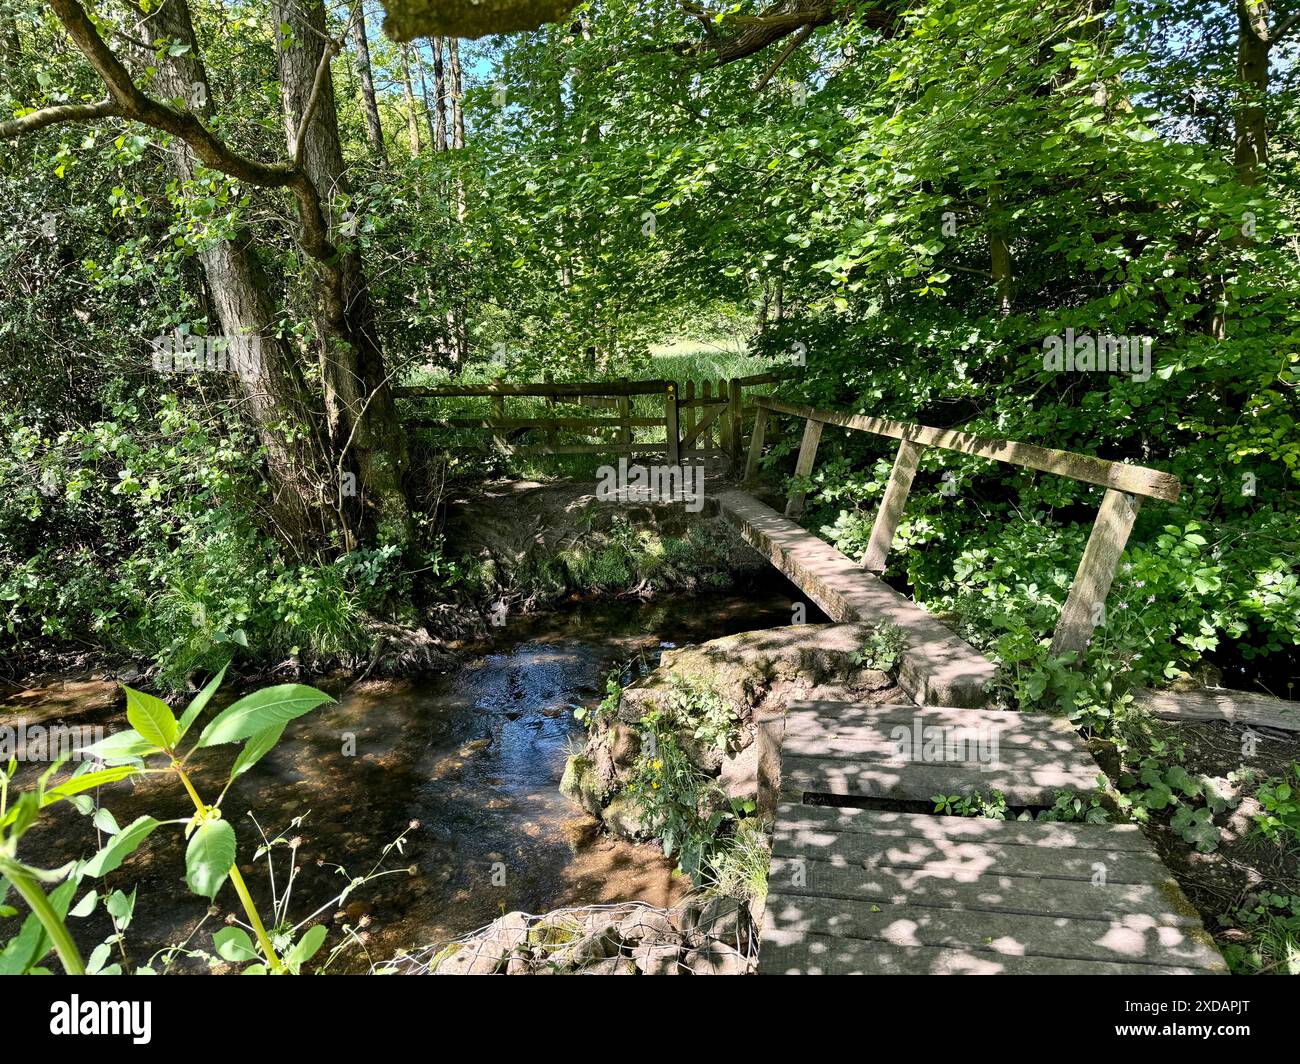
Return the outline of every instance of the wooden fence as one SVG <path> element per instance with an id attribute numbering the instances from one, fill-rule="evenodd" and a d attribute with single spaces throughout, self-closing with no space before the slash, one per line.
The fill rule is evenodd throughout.
<path id="1" fill-rule="evenodd" d="M 396 388 L 397 398 L 412 400 L 481 397 L 491 400 L 488 417 L 444 417 L 414 412 L 403 417 L 406 424 L 426 427 L 480 430 L 490 435 L 484 446 L 472 452 L 530 456 L 588 454 L 656 456 L 669 465 L 701 463 L 738 470 L 743 452 L 747 425 L 759 412 L 747 390 L 780 381 L 784 375 L 774 372 L 738 378 L 686 382 L 684 389 L 668 380 L 559 382 L 548 379 L 540 383 L 508 384 L 500 380 L 487 385 L 456 385 Z M 511 416 L 506 404 L 512 399 L 545 400 L 546 416 Z M 636 414 L 634 405 L 637 397 L 653 397 L 654 415 Z M 521 442 L 541 435 L 542 442 Z"/>
<path id="2" fill-rule="evenodd" d="M 804 420 L 804 430 L 795 468 L 796 488 L 787 499 L 786 516 L 796 516 L 803 509 L 804 493 L 798 490 L 799 479 L 811 475 L 823 428 L 827 424 L 901 440 L 861 566 L 882 573 L 924 448 L 935 447 L 1068 477 L 1107 488 L 1054 633 L 1052 652 L 1083 651 L 1093 634 L 1143 497 L 1177 501 L 1181 489 L 1178 477 L 1166 472 L 1013 441 L 984 438 L 954 430 L 819 409 L 760 396 L 754 400 L 757 409 L 745 473 L 746 484 L 756 479 L 769 419 L 778 414 Z"/>

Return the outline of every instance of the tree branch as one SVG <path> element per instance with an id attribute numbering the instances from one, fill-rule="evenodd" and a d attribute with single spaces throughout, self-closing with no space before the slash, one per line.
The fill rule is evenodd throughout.
<path id="1" fill-rule="evenodd" d="M 129 72 L 105 42 L 78 0 L 46 0 L 71 38 L 107 87 L 111 100 L 95 105 L 72 105 L 44 109 L 0 125 L 0 132 L 7 136 L 33 131 L 60 121 L 84 120 L 112 115 L 131 119 L 182 139 L 202 163 L 242 182 L 269 188 L 287 188 L 293 192 L 299 204 L 299 244 L 310 257 L 328 263 L 336 257 L 318 191 L 297 163 L 279 162 L 265 164 L 236 152 L 215 135 L 192 113 L 152 99 L 135 84 Z"/>
<path id="2" fill-rule="evenodd" d="M 0 123 L 0 139 L 8 139 L 35 132 L 49 126 L 63 123 L 89 121 L 122 114 L 121 110 L 112 97 L 92 104 L 68 104 L 45 107 L 18 118 Z"/>
<path id="3" fill-rule="evenodd" d="M 867 26 L 888 34 L 894 30 L 901 17 L 890 0 L 874 3 L 863 0 L 778 0 L 758 15 L 721 14 L 721 26 L 738 28 L 738 32 L 726 37 L 716 34 L 711 25 L 705 40 L 679 43 L 671 47 L 677 54 L 709 57 L 714 65 L 724 65 L 753 55 L 794 34 L 798 35 L 797 48 L 815 29 L 859 14 Z M 683 11 L 707 26 L 715 21 L 716 14 L 690 4 L 683 4 Z M 788 51 L 767 76 L 771 77 L 788 56 Z"/>
<path id="4" fill-rule="evenodd" d="M 305 137 L 321 97 L 324 84 L 332 60 L 340 49 L 340 42 L 330 39 L 326 43 L 314 76 L 312 88 L 294 139 L 293 150 L 295 167 L 301 167 L 303 159 Z"/>

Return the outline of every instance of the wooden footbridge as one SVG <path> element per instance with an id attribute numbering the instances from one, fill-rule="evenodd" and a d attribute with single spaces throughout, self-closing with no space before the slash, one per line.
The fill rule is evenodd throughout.
<path id="1" fill-rule="evenodd" d="M 778 764 L 780 773 L 760 962 L 761 973 L 1207 973 L 1227 970 L 1196 914 L 1136 826 L 964 818 L 901 810 L 928 808 L 933 795 L 1001 794 L 1009 807 L 1034 811 L 1065 791 L 1086 798 L 1097 790 L 1101 771 L 1069 723 L 1039 715 L 985 710 L 994 663 L 881 578 L 924 449 L 952 451 L 1101 486 L 1106 489 L 1054 635 L 1053 652 L 1082 651 L 1092 637 L 1142 499 L 1177 500 L 1179 480 L 1161 471 L 1007 440 L 794 404 L 751 392 L 778 379 L 767 375 L 681 389 L 673 382 L 603 382 L 406 389 L 405 397 L 483 396 L 492 404 L 486 417 L 437 420 L 445 428 L 487 430 L 497 451 L 520 454 L 658 455 L 668 465 L 717 463 L 738 473 L 751 418 L 747 461 L 739 485 L 716 493 L 711 501 L 739 533 L 836 622 L 893 623 L 905 637 L 899 684 L 915 704 L 882 706 L 796 701 L 759 731 L 766 762 Z M 862 560 L 853 561 L 796 523 L 826 425 L 899 440 L 892 471 Z M 750 494 L 762 466 L 766 441 L 779 417 L 803 424 L 791 490 L 782 513 Z M 545 404 L 545 410 L 508 418 L 503 407 L 508 396 Z M 562 442 L 561 434 L 578 432 L 600 441 Z M 546 435 L 541 445 L 520 442 L 529 432 Z M 636 409 L 633 402 L 663 404 L 652 413 Z M 579 404 L 578 412 L 554 412 L 562 404 Z M 591 406 L 615 411 L 593 416 Z"/>

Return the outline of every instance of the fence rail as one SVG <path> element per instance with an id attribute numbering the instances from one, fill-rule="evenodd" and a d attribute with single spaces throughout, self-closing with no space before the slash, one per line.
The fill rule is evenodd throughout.
<path id="1" fill-rule="evenodd" d="M 781 371 L 705 382 L 698 388 L 692 379 L 682 388 L 668 380 L 559 382 L 548 379 L 539 383 L 508 384 L 501 380 L 479 385 L 408 386 L 394 390 L 399 399 L 418 401 L 448 398 L 490 398 L 490 416 L 441 416 L 412 412 L 403 419 L 409 424 L 424 427 L 489 431 L 492 443 L 477 452 L 527 456 L 588 454 L 633 455 L 660 455 L 668 465 L 703 462 L 738 468 L 743 451 L 746 421 L 755 418 L 759 410 L 745 390 L 778 382 L 786 376 Z M 545 399 L 547 407 L 576 406 L 614 413 L 507 416 L 507 399 Z M 662 412 L 652 417 L 631 412 L 634 398 L 662 396 Z M 601 443 L 561 441 L 559 433 L 600 438 Z M 662 439 L 638 440 L 636 430 L 651 430 L 662 428 Z M 531 433 L 545 434 L 545 443 L 518 442 Z"/>
<path id="2" fill-rule="evenodd" d="M 987 438 L 948 429 L 815 408 L 759 396 L 754 401 L 757 410 L 744 477 L 746 484 L 756 479 L 769 419 L 775 414 L 804 419 L 804 431 L 795 467 L 796 487 L 787 498 L 786 516 L 796 516 L 803 509 L 804 495 L 797 483 L 811 474 L 825 424 L 900 440 L 895 460 L 861 564 L 866 569 L 882 573 L 924 449 L 932 446 L 1066 477 L 1107 488 L 1053 636 L 1052 652 L 1083 651 L 1104 614 L 1104 604 L 1144 496 L 1175 502 L 1181 492 L 1179 478 L 1167 472 L 1014 441 Z"/>

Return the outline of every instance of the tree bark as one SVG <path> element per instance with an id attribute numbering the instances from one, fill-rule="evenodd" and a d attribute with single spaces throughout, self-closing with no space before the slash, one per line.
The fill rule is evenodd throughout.
<path id="1" fill-rule="evenodd" d="M 349 473 L 355 473 L 362 524 L 382 542 L 404 541 L 410 534 L 410 513 L 403 484 L 408 462 L 405 436 L 394 403 L 377 334 L 367 280 L 355 245 L 340 245 L 333 260 L 314 262 L 319 361 L 328 435 L 335 464 L 339 506 L 349 505 Z M 298 124 L 289 134 L 290 150 L 317 189 L 328 190 L 333 203 L 326 208 L 327 224 L 336 229 L 333 205 L 349 201 L 351 192 L 343 161 L 329 60 L 325 11 L 322 0 L 275 0 L 275 18 L 292 32 L 290 47 L 277 32 L 280 81 L 287 112 Z"/>
<path id="2" fill-rule="evenodd" d="M 441 152 L 447 151 L 448 145 L 445 101 L 446 97 L 446 81 L 444 68 L 443 41 L 442 37 L 433 37 L 432 44 L 434 61 L 435 99 L 434 113 L 435 117 L 435 150 Z"/>
<path id="3" fill-rule="evenodd" d="M 351 23 L 352 34 L 361 89 L 369 143 L 376 158 L 383 164 L 388 163 L 373 78 L 372 66 L 368 42 L 363 0 L 355 0 Z"/>
<path id="4" fill-rule="evenodd" d="M 1260 170 L 1268 161 L 1267 122 L 1264 104 L 1269 82 L 1269 56 L 1271 45 L 1269 25 L 1270 11 L 1268 0 L 1236 0 L 1239 31 L 1237 73 L 1240 98 L 1234 117 L 1234 163 L 1237 175 L 1242 184 L 1253 186 L 1258 182 Z"/>
<path id="5" fill-rule="evenodd" d="M 279 530 L 295 543 L 318 540 L 335 525 L 324 489 L 326 478 L 317 432 L 318 412 L 314 410 L 294 351 L 277 334 L 270 288 L 249 245 L 248 234 L 241 232 L 202 249 L 198 255 L 220 331 L 227 337 L 257 338 L 234 366 L 244 398 L 243 412 L 250 418 L 265 450 L 272 489 L 272 516 Z M 163 49 L 160 59 L 151 50 L 140 57 L 144 65 L 156 65 L 155 84 L 165 96 L 182 100 L 206 123 L 215 111 L 206 70 L 198 46 L 186 0 L 163 0 L 146 14 L 134 7 L 139 38 L 151 43 L 163 40 L 187 45 L 189 50 L 176 56 Z M 174 173 L 182 183 L 193 180 L 197 160 L 187 148 L 180 146 L 168 153 Z"/>
<path id="6" fill-rule="evenodd" d="M 450 36 L 447 40 L 449 62 L 452 127 L 452 149 L 457 150 L 465 148 L 465 131 L 463 109 L 463 85 L 458 43 L 456 38 Z M 463 367 L 468 358 L 468 332 L 465 306 L 459 302 L 453 311 L 452 329 L 458 365 Z M 466 190 L 463 179 L 458 172 L 454 185 L 456 220 L 463 225 L 467 216 Z"/>

